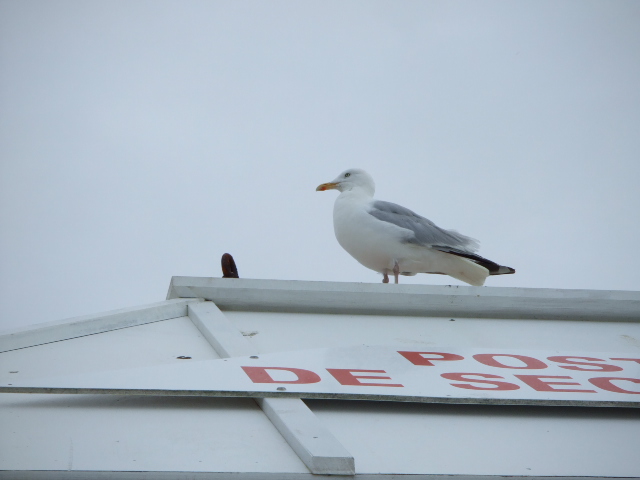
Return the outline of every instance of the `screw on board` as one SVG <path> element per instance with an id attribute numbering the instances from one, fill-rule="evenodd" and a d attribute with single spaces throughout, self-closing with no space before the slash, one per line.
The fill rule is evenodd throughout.
<path id="1" fill-rule="evenodd" d="M 239 278 L 238 271 L 235 262 L 233 258 L 229 253 L 224 253 L 221 259 L 221 264 L 223 276 L 222 278 Z"/>
<path id="2" fill-rule="evenodd" d="M 190 359 L 193 357 L 187 356 L 179 356 L 175 358 L 179 359 Z"/>

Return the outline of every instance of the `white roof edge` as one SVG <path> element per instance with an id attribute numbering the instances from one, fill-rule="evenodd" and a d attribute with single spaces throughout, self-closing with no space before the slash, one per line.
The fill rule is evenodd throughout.
<path id="1" fill-rule="evenodd" d="M 242 279 L 231 279 L 176 276 L 172 278 L 167 298 L 202 298 L 213 301 L 223 310 L 236 311 L 252 311 L 396 315 L 487 318 L 579 320 L 640 322 L 640 292 L 627 291 L 488 287 L 409 285 Z"/>
<path id="2" fill-rule="evenodd" d="M 87 470 L 7 470 L 0 472 L 0 480 L 103 480 L 251 480 L 337 480 L 342 479 L 365 480 L 397 480 L 401 478 L 405 480 L 503 480 L 507 479 L 518 480 L 611 480 L 619 479 L 632 480 L 640 477 L 567 476 L 557 477 L 529 475 L 517 476 L 493 475 L 470 475 L 466 474 L 458 475 L 436 474 L 403 474 L 377 473 L 357 474 L 353 476 L 341 476 L 305 473 L 265 472 L 193 472 L 171 471 L 109 471 Z"/>
<path id="3" fill-rule="evenodd" d="M 9 331 L 0 331 L 0 352 L 49 343 L 124 328 L 185 316 L 188 312 L 188 305 L 203 300 L 191 298 L 167 300 L 146 305 L 116 310 L 57 321 L 44 323 Z"/>

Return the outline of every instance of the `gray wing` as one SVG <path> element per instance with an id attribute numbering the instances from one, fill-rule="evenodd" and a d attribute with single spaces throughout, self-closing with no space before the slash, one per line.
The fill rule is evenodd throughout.
<path id="1" fill-rule="evenodd" d="M 442 229 L 429 220 L 404 207 L 390 202 L 382 201 L 374 201 L 368 213 L 379 220 L 390 223 L 410 231 L 409 235 L 404 240 L 405 242 L 424 246 L 445 246 L 459 249 L 466 252 L 474 252 L 479 247 L 479 241 L 461 234 L 455 231 Z"/>

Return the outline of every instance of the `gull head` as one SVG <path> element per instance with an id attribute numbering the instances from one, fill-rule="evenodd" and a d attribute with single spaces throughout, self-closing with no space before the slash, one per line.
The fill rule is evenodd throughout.
<path id="1" fill-rule="evenodd" d="M 352 168 L 344 171 L 340 174 L 331 182 L 321 184 L 316 189 L 316 191 L 323 191 L 331 189 L 336 189 L 342 192 L 355 190 L 359 190 L 373 196 L 375 189 L 375 184 L 373 178 L 364 170 L 356 168 Z"/>

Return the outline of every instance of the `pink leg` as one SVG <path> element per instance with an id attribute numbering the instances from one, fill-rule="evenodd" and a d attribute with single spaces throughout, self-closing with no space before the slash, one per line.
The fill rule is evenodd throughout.
<path id="1" fill-rule="evenodd" d="M 382 274 L 384 275 L 383 277 L 383 281 L 381 282 L 385 283 L 389 283 L 389 278 L 386 272 Z"/>
<path id="2" fill-rule="evenodd" d="M 395 278 L 395 284 L 398 284 L 399 282 L 399 266 L 397 262 L 396 261 L 393 270 Z"/>

